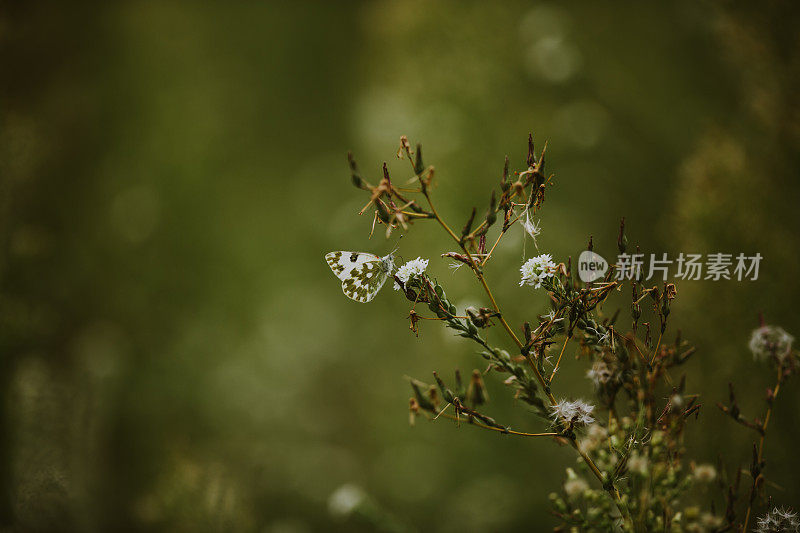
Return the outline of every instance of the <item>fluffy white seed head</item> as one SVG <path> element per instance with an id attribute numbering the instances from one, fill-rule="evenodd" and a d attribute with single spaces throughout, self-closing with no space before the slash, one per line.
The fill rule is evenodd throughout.
<path id="1" fill-rule="evenodd" d="M 562 419 L 572 423 L 576 426 L 585 426 L 594 422 L 594 418 L 591 414 L 595 407 L 581 400 L 569 401 L 563 400 L 550 407 L 552 416 L 557 420 Z"/>
<path id="2" fill-rule="evenodd" d="M 713 481 L 716 477 L 716 471 L 715 467 L 709 464 L 702 464 L 695 467 L 694 474 L 695 479 L 700 482 L 705 483 L 709 483 Z"/>
<path id="3" fill-rule="evenodd" d="M 352 484 L 346 484 L 341 486 L 332 493 L 328 500 L 328 507 L 329 511 L 333 516 L 340 517 L 346 517 L 352 514 L 366 498 L 366 495 L 360 487 Z"/>
<path id="4" fill-rule="evenodd" d="M 541 232 L 541 228 L 539 222 L 535 221 L 531 218 L 529 213 L 526 208 L 525 215 L 525 219 L 521 220 L 521 224 L 525 232 L 533 239 L 534 243 L 536 243 L 536 238 Z"/>
<path id="5" fill-rule="evenodd" d="M 791 353 L 794 337 L 789 334 L 780 327 L 767 325 L 759 328 L 753 331 L 749 344 L 749 347 L 756 361 L 764 361 L 769 359 L 773 355 L 782 361 Z"/>
<path id="6" fill-rule="evenodd" d="M 798 532 L 800 529 L 800 519 L 797 514 L 793 509 L 776 507 L 757 520 L 755 531 L 759 533 L 786 532 Z"/>

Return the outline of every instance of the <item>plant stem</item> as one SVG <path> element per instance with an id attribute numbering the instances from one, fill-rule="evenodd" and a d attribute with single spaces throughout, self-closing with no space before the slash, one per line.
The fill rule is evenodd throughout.
<path id="1" fill-rule="evenodd" d="M 563 355 L 566 347 L 572 336 L 567 336 L 567 337 L 563 345 L 560 353 L 551 375 L 549 381 L 551 384 L 555 376 L 560 364 Z"/>
<path id="2" fill-rule="evenodd" d="M 423 193 L 428 202 L 434 217 L 438 222 L 457 243 L 461 244 L 461 241 L 439 215 L 435 208 L 427 191 L 424 191 Z"/>
<path id="3" fill-rule="evenodd" d="M 470 262 L 470 266 L 486 292 L 501 323 L 511 338 L 520 350 L 524 346 L 505 320 L 495 299 L 481 271 L 463 242 L 442 219 L 436 210 L 427 191 L 422 191 L 434 217 L 465 253 Z M 590 457 L 580 450 L 574 437 L 565 437 L 580 455 L 585 463 L 601 483 L 605 483 L 604 477 L 602 473 Z M 551 404 L 556 405 L 557 403 L 543 377 L 534 364 L 529 354 L 525 355 L 537 379 Z M 618 490 L 612 486 L 607 490 L 624 518 L 632 524 L 632 520 L 626 508 L 622 506 Z"/>
<path id="4" fill-rule="evenodd" d="M 779 362 L 776 383 L 772 397 L 772 401 L 769 403 L 761 429 L 761 435 L 758 448 L 757 461 L 761 464 L 763 457 L 764 445 L 767 427 L 770 420 L 774 402 L 776 399 L 779 392 L 783 374 L 783 366 Z M 751 514 L 753 497 L 751 497 L 748 506 L 745 517 L 744 525 L 742 531 L 747 531 L 749 520 Z M 756 480 L 753 481 L 755 487 Z"/>
<path id="5" fill-rule="evenodd" d="M 432 218 L 431 214 L 425 213 L 419 213 L 402 210 L 401 211 L 402 214 L 413 218 Z"/>
<path id="6" fill-rule="evenodd" d="M 464 252 L 470 263 L 470 266 L 486 292 L 496 313 L 498 313 L 498 318 L 506 331 L 515 342 L 520 349 L 523 345 L 511 328 L 503 316 L 497 303 L 479 267 L 475 262 L 471 254 L 466 248 L 462 240 L 450 228 L 439 215 L 434 206 L 429 195 L 426 190 L 424 194 L 428 202 L 434 217 L 459 246 Z"/>
<path id="7" fill-rule="evenodd" d="M 557 437 L 559 434 L 555 432 L 533 433 L 522 432 L 510 430 L 506 430 L 486 425 L 473 419 L 467 423 L 481 428 L 507 434 L 524 437 Z M 456 416 L 445 413 L 441 413 L 439 416 L 460 422 L 463 419 Z M 466 420 L 467 416 L 464 417 Z"/>
<path id="8" fill-rule="evenodd" d="M 507 228 L 504 226 L 497 238 L 497 239 L 492 247 L 481 263 L 481 266 L 485 266 L 488 260 L 491 258 L 492 254 L 502 238 L 508 230 L 522 215 L 517 215 L 514 220 L 511 221 Z"/>
<path id="9" fill-rule="evenodd" d="M 652 357 L 650 361 L 650 365 L 652 365 L 654 361 L 657 356 L 659 347 L 660 347 L 660 343 L 662 339 L 663 334 L 663 330 L 659 335 L 656 346 L 653 353 Z"/>
<path id="10" fill-rule="evenodd" d="M 759 445 L 758 460 L 761 461 L 763 457 L 764 443 L 767 427 L 770 420 L 774 402 L 779 392 L 782 379 L 783 369 L 782 365 L 778 364 L 778 372 L 775 389 L 774 390 L 772 400 L 770 403 L 766 412 L 764 422 L 762 426 L 762 432 Z"/>

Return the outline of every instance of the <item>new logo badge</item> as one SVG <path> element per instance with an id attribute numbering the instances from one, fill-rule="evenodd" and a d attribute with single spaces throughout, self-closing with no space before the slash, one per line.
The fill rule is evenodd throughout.
<path id="1" fill-rule="evenodd" d="M 580 279 L 586 283 L 594 281 L 603 277 L 608 269 L 609 266 L 607 261 L 601 256 L 589 250 L 582 252 L 579 257 L 578 264 L 578 271 Z"/>

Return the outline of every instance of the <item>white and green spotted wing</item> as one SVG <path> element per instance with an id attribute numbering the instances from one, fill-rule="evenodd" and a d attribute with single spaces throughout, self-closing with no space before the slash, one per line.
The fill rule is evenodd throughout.
<path id="1" fill-rule="evenodd" d="M 341 280 L 343 293 L 353 300 L 364 303 L 371 301 L 383 286 L 391 273 L 393 262 L 391 255 L 383 258 L 370 253 L 342 251 L 335 251 L 325 255 L 326 261 L 335 275 Z"/>

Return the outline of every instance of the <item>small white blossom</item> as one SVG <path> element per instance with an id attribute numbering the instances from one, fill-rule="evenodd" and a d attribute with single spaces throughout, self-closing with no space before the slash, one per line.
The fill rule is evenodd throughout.
<path id="1" fill-rule="evenodd" d="M 694 472 L 694 476 L 697 481 L 704 483 L 709 483 L 713 481 L 716 477 L 716 471 L 715 467 L 709 464 L 702 464 L 696 466 Z"/>
<path id="2" fill-rule="evenodd" d="M 584 494 L 590 488 L 587 482 L 576 474 L 572 468 L 567 468 L 566 471 L 567 475 L 567 479 L 564 483 L 564 490 L 567 495 L 571 499 Z"/>
<path id="3" fill-rule="evenodd" d="M 328 500 L 328 508 L 330 513 L 337 517 L 346 517 L 352 514 L 361 503 L 366 499 L 366 495 L 360 487 L 352 484 L 346 484 L 341 486 L 332 493 Z"/>
<path id="4" fill-rule="evenodd" d="M 648 474 L 649 461 L 647 457 L 642 456 L 635 454 L 628 459 L 627 464 L 629 471 L 644 476 Z"/>
<path id="5" fill-rule="evenodd" d="M 595 407 L 580 400 L 571 401 L 563 400 L 550 407 L 552 416 L 557 420 L 562 419 L 567 421 L 571 421 L 576 425 L 588 425 L 594 422 L 594 418 L 591 415 Z"/>
<path id="6" fill-rule="evenodd" d="M 574 498 L 582 495 L 589 489 L 589 485 L 584 479 L 580 478 L 567 480 L 564 484 L 564 490 L 569 498 Z"/>
<path id="7" fill-rule="evenodd" d="M 755 360 L 761 361 L 768 360 L 770 356 L 774 354 L 781 361 L 785 359 L 791 352 L 794 337 L 781 328 L 774 326 L 763 326 L 753 331 L 749 344 L 749 348 L 753 354 Z"/>
<path id="8" fill-rule="evenodd" d="M 578 442 L 579 449 L 585 453 L 588 453 L 602 445 L 608 436 L 607 430 L 599 424 L 596 423 L 589 425 L 586 431 L 586 436 Z"/>
<path id="9" fill-rule="evenodd" d="M 786 532 L 798 532 L 800 529 L 800 519 L 795 511 L 787 508 L 775 508 L 757 520 L 755 532 L 759 533 Z"/>
<path id="10" fill-rule="evenodd" d="M 598 442 L 594 439 L 586 437 L 578 441 L 578 449 L 583 453 L 588 454 L 592 451 L 597 448 Z"/>
<path id="11" fill-rule="evenodd" d="M 539 289 L 545 279 L 553 276 L 557 265 L 554 263 L 550 254 L 542 254 L 533 258 L 527 260 L 520 269 L 522 275 L 520 283 L 520 286 L 529 285 Z"/>
<path id="12" fill-rule="evenodd" d="M 603 384 L 607 383 L 611 377 L 612 373 L 605 362 L 601 361 L 596 361 L 593 365 L 591 369 L 587 372 L 586 377 L 592 381 L 596 387 L 600 387 Z"/>
<path id="13" fill-rule="evenodd" d="M 705 530 L 715 530 L 721 528 L 723 524 L 723 519 L 721 516 L 717 516 L 707 512 L 700 515 L 700 524 L 705 527 Z"/>
<path id="14" fill-rule="evenodd" d="M 401 280 L 403 284 L 407 284 L 414 278 L 421 275 L 425 272 L 429 262 L 427 259 L 423 259 L 419 258 L 407 262 L 399 268 L 395 274 L 395 276 Z M 402 287 L 395 281 L 394 286 L 394 290 L 398 290 Z"/>
<path id="15" fill-rule="evenodd" d="M 604 427 L 599 424 L 592 424 L 588 429 L 588 436 L 595 439 L 600 441 L 605 440 L 608 436 L 608 431 Z"/>

